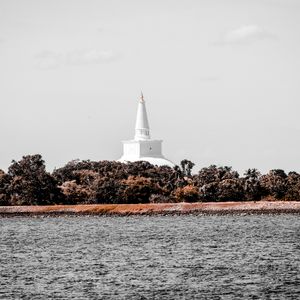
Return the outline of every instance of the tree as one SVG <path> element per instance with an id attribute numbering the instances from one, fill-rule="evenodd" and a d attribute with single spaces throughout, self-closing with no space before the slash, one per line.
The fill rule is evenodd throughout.
<path id="1" fill-rule="evenodd" d="M 263 194 L 263 189 L 260 182 L 261 175 L 259 171 L 256 169 L 248 169 L 244 174 L 244 178 L 242 178 L 243 182 L 243 187 L 245 195 L 246 200 L 260 200 Z"/>
<path id="2" fill-rule="evenodd" d="M 218 186 L 218 190 L 217 197 L 216 201 L 240 201 L 244 200 L 244 195 L 243 186 L 241 180 L 238 178 L 233 178 L 231 179 L 225 179 L 219 182 Z"/>
<path id="3" fill-rule="evenodd" d="M 37 154 L 35 155 L 29 155 L 25 156 L 19 161 L 12 161 L 12 163 L 8 170 L 8 175 L 12 177 L 12 179 L 8 188 L 11 195 L 12 204 L 17 205 L 26 205 L 51 204 L 59 202 L 61 199 L 61 195 L 55 180 L 45 169 L 45 165 L 41 155 Z"/>
<path id="4" fill-rule="evenodd" d="M 285 195 L 285 199 L 289 201 L 300 201 L 300 174 L 299 174 L 296 172 L 289 172 L 288 175 L 286 182 L 287 182 L 287 190 Z"/>
<path id="5" fill-rule="evenodd" d="M 230 167 L 226 166 L 222 167 L 218 167 L 214 165 L 209 166 L 211 167 L 201 169 L 197 175 L 193 176 L 194 183 L 199 187 L 199 196 L 202 201 L 242 201 L 244 197 L 243 189 L 241 179 L 239 178 L 239 174 Z"/>
<path id="6" fill-rule="evenodd" d="M 104 203 L 109 204 L 107 203 L 115 204 L 124 202 L 122 198 L 123 187 L 121 182 L 118 180 L 116 180 L 112 177 L 101 177 L 99 176 L 93 183 L 92 185 L 93 195 L 94 202 L 99 203 Z"/>
<path id="7" fill-rule="evenodd" d="M 10 204 L 10 200 L 9 187 L 11 179 L 11 177 L 2 170 L 0 168 L 0 205 L 8 205 Z"/>
<path id="8" fill-rule="evenodd" d="M 215 182 L 219 182 L 226 179 L 234 179 L 239 178 L 239 176 L 238 172 L 232 170 L 232 168 L 227 166 L 222 167 L 218 167 L 215 165 L 211 165 L 211 166 L 204 168 L 201 169 L 198 173 L 198 175 L 193 176 L 193 179 L 198 187 L 200 187 L 206 184 Z"/>
<path id="9" fill-rule="evenodd" d="M 182 160 L 180 164 L 182 169 L 182 171 L 185 177 L 186 176 L 191 176 L 191 172 L 193 167 L 194 167 L 195 164 L 192 162 L 186 159 Z"/>
<path id="10" fill-rule="evenodd" d="M 201 201 L 209 202 L 210 201 L 217 201 L 218 198 L 219 182 L 209 182 L 209 183 L 202 185 L 199 189 L 199 197 Z"/>
<path id="11" fill-rule="evenodd" d="M 270 170 L 268 174 L 262 176 L 260 181 L 261 185 L 264 190 L 264 194 L 275 198 L 276 199 L 283 199 L 287 191 L 287 176 L 283 170 L 279 169 L 272 169 L 274 170 Z"/>
<path id="12" fill-rule="evenodd" d="M 41 154 L 24 156 L 20 161 L 12 161 L 7 174 L 0 169 L 0 205 L 26 205 L 64 203 L 69 204 L 92 203 L 159 203 L 185 201 L 190 202 L 199 201 L 231 201 L 258 200 L 265 196 L 275 199 L 300 200 L 300 174 L 291 171 L 287 176 L 283 170 L 277 169 L 272 170 L 267 174 L 262 176 L 256 169 L 248 169 L 240 179 L 238 172 L 227 166 L 218 167 L 214 165 L 201 169 L 197 174 L 192 175 L 192 169 L 195 164 L 186 159 L 181 161 L 180 167 L 155 166 L 145 161 L 138 161 L 125 164 L 113 161 L 104 161 L 74 160 L 68 163 L 63 167 L 55 170 L 51 176 L 46 170 Z"/>

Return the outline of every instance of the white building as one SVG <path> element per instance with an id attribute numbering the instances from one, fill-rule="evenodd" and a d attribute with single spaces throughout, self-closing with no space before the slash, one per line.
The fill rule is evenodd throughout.
<path id="1" fill-rule="evenodd" d="M 135 135 L 133 140 L 123 141 L 123 156 L 117 161 L 123 162 L 146 161 L 154 165 L 162 166 L 165 165 L 172 167 L 174 167 L 173 163 L 165 158 L 162 154 L 162 140 L 157 140 L 151 139 L 150 135 L 150 131 L 146 109 L 144 98 L 142 93 L 138 106 L 138 108 L 135 129 Z"/>

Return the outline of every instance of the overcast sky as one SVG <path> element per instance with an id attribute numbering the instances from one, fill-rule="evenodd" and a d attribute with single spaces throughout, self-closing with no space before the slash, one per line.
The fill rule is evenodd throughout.
<path id="1" fill-rule="evenodd" d="M 300 121 L 300 0 L 185 0 L 180 1 L 106 0 L 0 0 L 0 168 L 6 170 L 12 159 L 20 160 L 22 155 L 40 153 L 46 162 L 48 171 L 61 166 L 73 159 L 110 160 L 118 159 L 122 152 L 121 140 L 133 139 L 135 118 L 140 91 L 144 93 L 153 138 L 163 139 L 163 154 L 177 164 L 186 157 L 196 163 L 196 169 L 213 164 L 231 166 L 241 172 L 250 167 L 257 168 L 263 172 L 273 168 L 300 171 Z"/>

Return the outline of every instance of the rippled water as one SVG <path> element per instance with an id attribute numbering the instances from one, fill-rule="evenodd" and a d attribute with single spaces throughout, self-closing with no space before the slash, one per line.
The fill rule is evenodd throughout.
<path id="1" fill-rule="evenodd" d="M 95 216 L 31 218 L 27 217 L 0 218 L 0 299 L 231 299 L 300 299 L 300 217 L 296 215 L 227 216 L 171 216 L 99 217 Z"/>

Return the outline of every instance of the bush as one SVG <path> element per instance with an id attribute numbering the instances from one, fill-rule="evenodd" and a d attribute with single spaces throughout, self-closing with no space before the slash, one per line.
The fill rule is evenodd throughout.
<path id="1" fill-rule="evenodd" d="M 208 202 L 211 201 L 217 201 L 218 197 L 218 187 L 219 183 L 217 182 L 212 182 L 205 184 L 199 188 L 199 199 L 202 201 Z"/>
<path id="2" fill-rule="evenodd" d="M 192 185 L 185 185 L 187 186 L 177 188 L 174 192 L 174 196 L 176 200 L 176 202 L 182 202 L 180 201 L 187 202 L 196 202 L 199 198 L 198 188 L 196 186 Z"/>
<path id="3" fill-rule="evenodd" d="M 158 192 L 159 188 L 154 184 L 150 178 L 147 178 L 139 176 L 129 176 L 129 178 L 121 182 L 123 187 L 122 200 L 126 203 L 149 203 L 149 199 L 151 194 L 156 193 Z"/>
<path id="4" fill-rule="evenodd" d="M 64 196 L 64 204 L 71 204 L 88 203 L 90 202 L 92 193 L 91 193 L 90 189 L 81 185 L 77 184 L 75 180 L 71 180 L 73 181 L 68 181 L 64 182 L 61 186 L 59 186 Z"/>
<path id="5" fill-rule="evenodd" d="M 149 202 L 152 203 L 167 203 L 174 202 L 174 200 L 172 201 L 171 197 L 167 197 L 163 195 L 159 194 L 152 194 L 149 199 Z"/>

